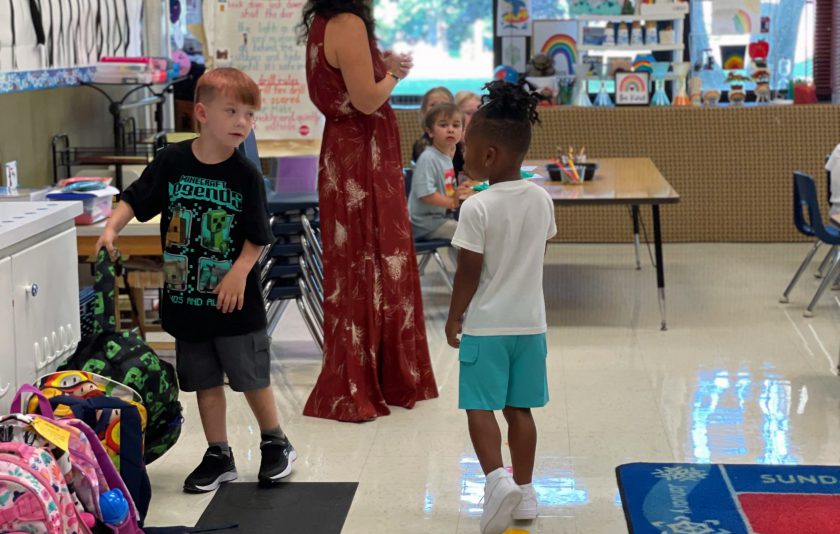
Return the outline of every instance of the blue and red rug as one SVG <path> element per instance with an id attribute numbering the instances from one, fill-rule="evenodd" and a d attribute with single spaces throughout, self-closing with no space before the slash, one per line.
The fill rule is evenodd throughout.
<path id="1" fill-rule="evenodd" d="M 840 466 L 687 464 L 635 463 L 620 466 L 615 470 L 630 534 L 819 534 L 840 533 Z"/>

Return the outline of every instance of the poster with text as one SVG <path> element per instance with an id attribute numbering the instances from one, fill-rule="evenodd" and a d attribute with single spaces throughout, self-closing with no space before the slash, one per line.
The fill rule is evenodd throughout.
<path id="1" fill-rule="evenodd" d="M 521 36 L 525 37 L 530 36 L 532 31 L 531 16 L 531 0 L 499 0 L 497 14 L 497 35 L 501 37 Z"/>
<path id="2" fill-rule="evenodd" d="M 539 54 L 546 54 L 554 60 L 556 75 L 561 76 L 572 76 L 574 72 L 574 66 L 578 61 L 577 45 L 578 41 L 578 26 L 575 20 L 538 20 L 533 23 L 532 55 Z"/>
<path id="3" fill-rule="evenodd" d="M 714 0 L 712 4 L 712 33 L 720 35 L 745 34 L 758 33 L 761 25 L 760 10 L 760 0 Z"/>
<path id="4" fill-rule="evenodd" d="M 208 43 L 207 57 L 215 67 L 229 66 L 239 68 L 251 76 L 260 86 L 262 97 L 262 109 L 257 113 L 255 134 L 259 140 L 301 140 L 320 139 L 323 128 L 323 118 L 309 99 L 305 73 L 305 47 L 297 44 L 296 26 L 299 22 L 304 0 L 205 0 L 203 5 L 205 31 Z"/>

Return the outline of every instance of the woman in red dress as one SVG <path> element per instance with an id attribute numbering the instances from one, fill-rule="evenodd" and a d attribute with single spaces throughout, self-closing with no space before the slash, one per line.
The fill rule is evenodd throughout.
<path id="1" fill-rule="evenodd" d="M 319 167 L 319 197 L 324 269 L 324 366 L 304 409 L 304 415 L 348 421 L 365 421 L 390 413 L 388 404 L 411 408 L 418 401 L 438 396 L 428 350 L 423 309 L 412 231 L 407 210 L 396 119 L 388 100 L 397 82 L 411 70 L 411 57 L 380 53 L 375 41 L 371 6 L 369 0 L 309 0 L 304 8 L 301 35 L 307 46 L 307 79 L 311 100 L 326 117 Z"/>

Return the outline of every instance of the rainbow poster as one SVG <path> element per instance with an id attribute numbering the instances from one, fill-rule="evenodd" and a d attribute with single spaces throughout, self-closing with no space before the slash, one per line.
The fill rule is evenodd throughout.
<path id="1" fill-rule="evenodd" d="M 502 37 L 521 36 L 530 36 L 532 31 L 531 10 L 531 0 L 499 0 L 497 14 L 497 35 Z"/>
<path id="2" fill-rule="evenodd" d="M 720 45 L 721 55 L 721 60 L 724 70 L 739 70 L 744 69 L 745 65 L 746 46 L 742 45 Z"/>
<path id="3" fill-rule="evenodd" d="M 760 0 L 726 0 L 712 3 L 712 33 L 723 35 L 750 34 L 758 30 L 760 23 Z"/>
<path id="4" fill-rule="evenodd" d="M 534 22 L 534 30 L 532 44 L 532 50 L 536 53 L 546 54 L 553 59 L 556 74 L 560 76 L 569 76 L 573 75 L 574 64 L 579 61 L 577 47 L 578 37 L 577 33 L 578 25 L 574 20 L 539 20 Z"/>
<path id="5" fill-rule="evenodd" d="M 645 72 L 617 72 L 615 76 L 616 90 L 616 97 L 615 101 L 616 105 L 648 105 L 650 100 L 649 89 L 650 85 L 649 78 L 649 74 Z"/>

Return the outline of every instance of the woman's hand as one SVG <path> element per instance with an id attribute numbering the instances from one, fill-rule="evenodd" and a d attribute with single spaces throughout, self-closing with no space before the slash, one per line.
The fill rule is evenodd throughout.
<path id="1" fill-rule="evenodd" d="M 383 59 L 386 69 L 400 77 L 402 79 L 408 76 L 410 71 L 413 66 L 413 57 L 409 54 L 398 54 L 388 51 L 383 54 Z"/>

